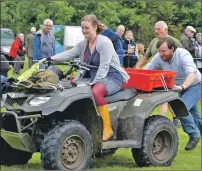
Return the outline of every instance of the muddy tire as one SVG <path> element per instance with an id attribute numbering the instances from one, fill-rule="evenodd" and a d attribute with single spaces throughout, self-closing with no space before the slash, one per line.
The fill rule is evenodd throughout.
<path id="1" fill-rule="evenodd" d="M 28 163 L 28 162 L 32 157 L 32 155 L 33 153 L 26 152 L 14 149 L 9 146 L 11 145 L 8 145 L 0 136 L 0 166 L 3 165 L 9 166 L 16 165 L 23 165 Z"/>
<path id="2" fill-rule="evenodd" d="M 42 143 L 41 152 L 41 159 L 42 165 L 45 170 L 84 170 L 88 168 L 90 164 L 92 159 L 93 147 L 92 140 L 91 136 L 88 131 L 82 124 L 77 121 L 69 121 L 65 121 L 57 124 L 56 127 L 51 130 L 45 137 Z"/>
<path id="3" fill-rule="evenodd" d="M 154 166 L 170 166 L 174 159 L 177 154 L 178 148 L 178 137 L 177 132 L 172 122 L 166 118 L 162 116 L 150 116 L 146 121 L 144 132 L 141 149 L 132 149 L 132 153 L 133 157 L 134 158 L 137 165 L 141 167 L 153 165 Z"/>

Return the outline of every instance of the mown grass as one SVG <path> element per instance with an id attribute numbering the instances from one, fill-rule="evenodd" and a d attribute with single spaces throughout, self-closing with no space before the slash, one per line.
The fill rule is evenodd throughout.
<path id="1" fill-rule="evenodd" d="M 202 151 L 201 146 L 202 148 L 202 142 L 200 139 L 199 145 L 192 151 L 185 151 L 184 148 L 188 140 L 188 135 L 183 132 L 182 128 L 178 128 L 179 142 L 178 154 L 171 166 L 167 167 L 145 167 L 141 168 L 137 167 L 134 160 L 132 156 L 131 149 L 119 149 L 113 156 L 109 156 L 104 158 L 94 158 L 91 165 L 89 169 L 92 170 L 202 170 L 202 161 L 201 157 Z M 40 157 L 40 153 L 35 153 L 32 158 L 27 165 L 19 166 L 5 167 L 7 166 L 1 166 L 1 170 L 44 170 L 41 166 Z M 157 108 L 152 112 L 155 113 L 159 113 L 159 108 Z M 20 72 L 23 73 L 26 69 L 27 71 L 27 65 L 25 65 L 25 68 Z M 12 76 L 12 70 L 9 71 L 9 76 Z M 168 118 L 172 118 L 170 113 L 167 114 Z M 201 114 L 201 106 L 199 103 L 199 110 Z"/>
<path id="2" fill-rule="evenodd" d="M 130 149 L 119 149 L 113 156 L 109 156 L 104 158 L 94 158 L 92 163 L 89 169 L 92 170 L 200 170 L 202 169 L 201 156 L 201 140 L 199 145 L 192 151 L 188 152 L 184 150 L 184 146 L 185 146 L 188 140 L 188 136 L 183 132 L 182 128 L 178 128 L 179 138 L 179 147 L 177 156 L 171 166 L 167 167 L 145 167 L 141 168 L 137 167 L 134 160 Z M 27 165 L 19 166 L 14 166 L 10 167 L 2 166 L 1 169 L 4 170 L 42 170 L 40 159 L 40 153 L 35 153 L 32 158 Z"/>

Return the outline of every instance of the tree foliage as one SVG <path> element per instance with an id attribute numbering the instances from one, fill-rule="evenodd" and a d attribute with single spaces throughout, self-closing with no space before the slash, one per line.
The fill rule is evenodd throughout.
<path id="1" fill-rule="evenodd" d="M 27 34 L 32 26 L 39 28 L 39 24 L 43 24 L 43 19 L 49 18 L 53 20 L 55 25 L 80 25 L 80 22 L 83 16 L 93 13 L 97 15 L 98 19 L 113 29 L 115 29 L 117 25 L 122 24 L 134 32 L 135 40 L 146 45 L 155 37 L 154 30 L 154 25 L 156 21 L 163 20 L 169 25 L 169 32 L 173 37 L 179 38 L 183 27 L 190 25 L 194 26 L 199 31 L 201 31 L 202 22 L 201 17 L 201 1 L 190 1 L 192 0 L 181 1 L 118 1 L 110 0 L 106 1 L 102 0 L 102 1 L 85 0 L 79 1 L 68 0 L 64 1 L 37 0 L 29 1 L 24 0 L 18 1 L 3 0 L 1 3 L 1 27 L 11 28 L 16 33 L 21 32 Z"/>

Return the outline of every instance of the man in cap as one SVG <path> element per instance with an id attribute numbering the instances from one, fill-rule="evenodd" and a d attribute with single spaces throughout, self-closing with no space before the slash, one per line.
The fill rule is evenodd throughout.
<path id="1" fill-rule="evenodd" d="M 33 57 L 33 43 L 35 36 L 36 32 L 36 28 L 34 27 L 32 27 L 30 31 L 32 32 L 30 33 L 26 36 L 25 43 L 25 50 L 26 54 L 28 57 L 28 67 L 30 68 L 32 66 L 33 62 L 32 63 Z"/>
<path id="2" fill-rule="evenodd" d="M 181 37 L 181 40 L 180 41 L 183 47 L 189 51 L 193 58 L 194 56 L 195 58 L 195 51 L 192 40 L 191 40 L 194 36 L 194 35 L 196 32 L 195 28 L 191 26 L 187 26 L 184 33 Z"/>

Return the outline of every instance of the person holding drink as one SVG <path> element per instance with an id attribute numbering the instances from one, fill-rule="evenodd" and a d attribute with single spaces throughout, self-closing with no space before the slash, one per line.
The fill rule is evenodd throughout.
<path id="1" fill-rule="evenodd" d="M 138 51 L 137 53 L 136 43 L 134 41 L 133 32 L 130 30 L 128 30 L 125 34 L 125 40 L 123 42 L 123 47 L 125 50 L 125 54 L 123 60 L 123 64 L 124 68 L 133 68 L 136 64 L 138 60 Z"/>

